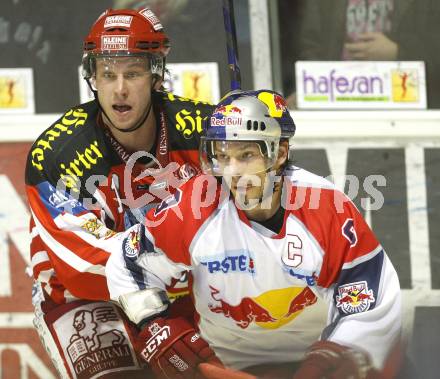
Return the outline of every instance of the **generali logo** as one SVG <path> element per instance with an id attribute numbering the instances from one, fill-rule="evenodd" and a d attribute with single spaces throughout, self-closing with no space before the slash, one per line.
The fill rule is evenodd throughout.
<path id="1" fill-rule="evenodd" d="M 98 373 L 108 371 L 109 368 L 118 367 L 129 367 L 135 365 L 127 339 L 123 331 L 113 328 L 105 328 L 102 324 L 112 325 L 112 322 L 117 321 L 118 317 L 113 307 L 105 306 L 101 306 L 91 310 L 83 309 L 77 311 L 74 315 L 72 324 L 74 332 L 70 338 L 70 343 L 67 347 L 67 352 L 72 366 L 78 379 L 82 379 L 89 378 Z"/>

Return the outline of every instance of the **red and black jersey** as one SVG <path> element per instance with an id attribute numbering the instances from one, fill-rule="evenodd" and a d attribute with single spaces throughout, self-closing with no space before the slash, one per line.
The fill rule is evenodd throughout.
<path id="1" fill-rule="evenodd" d="M 185 180 L 199 172 L 198 148 L 203 123 L 210 115 L 213 109 L 211 105 L 178 97 L 169 93 L 158 92 L 153 94 L 153 105 L 157 123 L 157 138 L 152 154 L 139 152 L 134 160 L 129 159 L 129 155 L 100 123 L 101 113 L 96 101 L 89 102 L 70 109 L 37 138 L 28 155 L 26 171 L 26 189 L 32 215 L 30 225 L 31 241 L 31 261 L 34 277 L 42 283 L 45 290 L 55 302 L 62 303 L 71 298 L 98 300 L 109 299 L 104 269 L 112 247 L 119 242 L 119 233 L 134 223 L 141 222 L 145 212 L 166 197 Z"/>

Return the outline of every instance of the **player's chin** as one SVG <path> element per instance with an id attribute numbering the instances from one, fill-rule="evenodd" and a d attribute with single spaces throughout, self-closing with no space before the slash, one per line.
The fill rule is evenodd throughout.
<path id="1" fill-rule="evenodd" d="M 116 116 L 112 118 L 113 123 L 118 129 L 123 130 L 127 130 L 134 127 L 136 125 L 137 121 L 135 117 L 127 115 L 116 115 Z"/>
<path id="2" fill-rule="evenodd" d="M 260 200 L 262 196 L 262 192 L 260 188 L 258 187 L 250 187 L 243 191 L 238 191 L 238 189 L 235 193 L 231 191 L 235 199 L 237 204 L 242 204 L 247 208 L 252 205 L 254 204 L 255 205 L 259 204 Z"/>

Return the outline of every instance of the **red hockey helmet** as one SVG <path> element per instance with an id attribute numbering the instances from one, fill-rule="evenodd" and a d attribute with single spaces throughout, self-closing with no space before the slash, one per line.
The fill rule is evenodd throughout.
<path id="1" fill-rule="evenodd" d="M 94 24 L 84 41 L 83 51 L 84 51 L 82 66 L 84 79 L 90 79 L 94 73 L 95 65 L 95 60 L 97 57 L 132 56 L 146 56 L 150 58 L 150 61 L 152 73 L 163 77 L 165 66 L 165 60 L 170 48 L 170 42 L 164 31 L 159 19 L 155 15 L 149 8 L 139 10 L 123 9 L 115 10 L 111 9 L 106 10 L 98 19 Z"/>

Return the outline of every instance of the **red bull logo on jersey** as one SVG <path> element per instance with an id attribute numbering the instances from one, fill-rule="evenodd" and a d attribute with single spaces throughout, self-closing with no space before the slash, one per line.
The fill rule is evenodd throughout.
<path id="1" fill-rule="evenodd" d="M 207 267 L 209 273 L 214 274 L 219 273 L 241 272 L 254 274 L 255 272 L 254 260 L 250 256 L 246 254 L 239 255 L 234 255 L 228 256 L 221 260 L 211 260 L 200 263 Z"/>
<path id="2" fill-rule="evenodd" d="M 368 286 L 366 281 L 359 281 L 361 282 L 350 283 L 339 287 L 338 290 L 339 295 L 336 295 L 336 306 L 346 314 L 360 313 L 366 311 L 370 308 L 370 304 L 375 301 L 373 290 L 369 290 Z"/>
<path id="3" fill-rule="evenodd" d="M 243 329 L 247 328 L 253 323 L 262 328 L 269 329 L 276 329 L 290 322 L 295 318 L 307 307 L 316 303 L 317 299 L 313 292 L 308 288 L 294 287 L 279 289 L 268 291 L 256 297 L 244 297 L 236 304 L 226 301 L 218 289 L 210 286 L 211 295 L 213 302 L 207 305 L 211 312 L 222 314 L 227 318 L 229 318 L 239 327 Z"/>

